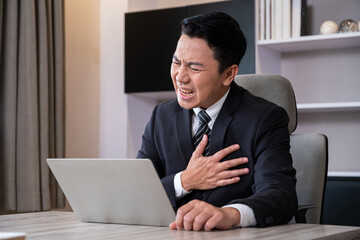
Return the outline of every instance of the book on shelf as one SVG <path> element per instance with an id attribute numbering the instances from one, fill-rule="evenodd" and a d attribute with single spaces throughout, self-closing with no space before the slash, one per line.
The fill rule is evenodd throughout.
<path id="1" fill-rule="evenodd" d="M 292 26 L 292 30 L 291 37 L 294 38 L 300 37 L 301 27 L 301 1 L 303 0 L 292 0 L 292 19 L 291 17 L 292 23 L 291 21 Z"/>
<path id="2" fill-rule="evenodd" d="M 282 25 L 282 38 L 286 39 L 291 37 L 291 0 L 283 0 L 282 11 L 282 16 L 283 20 Z"/>
<path id="3" fill-rule="evenodd" d="M 307 15 L 308 17 L 307 12 L 307 0 L 301 0 L 301 26 L 300 35 L 303 36 L 307 35 Z"/>
<path id="4" fill-rule="evenodd" d="M 283 10 L 282 12 L 283 6 L 283 2 L 284 1 L 274 0 L 274 16 L 275 20 L 274 22 L 275 26 L 273 26 L 275 30 L 275 34 L 273 38 L 274 39 L 282 39 L 283 20 Z"/>
<path id="5" fill-rule="evenodd" d="M 276 28 L 275 30 L 276 25 L 275 20 L 276 20 L 275 13 L 276 7 L 275 9 L 275 4 L 276 0 L 271 0 L 270 5 L 270 22 L 271 20 L 270 28 L 270 38 L 273 39 L 275 38 L 276 34 Z"/>
<path id="6" fill-rule="evenodd" d="M 259 40 L 282 39 L 292 38 L 296 38 L 301 36 L 306 35 L 307 13 L 307 0 L 258 0 L 259 12 L 259 16 L 258 20 L 259 26 Z"/>
<path id="7" fill-rule="evenodd" d="M 260 22 L 259 25 L 259 30 L 260 28 L 259 34 L 260 38 L 258 39 L 262 40 L 266 39 L 265 32 L 265 24 L 266 26 L 265 17 L 265 1 L 267 0 L 260 0 L 260 4 L 259 17 Z"/>
<path id="8" fill-rule="evenodd" d="M 267 40 L 271 39 L 271 1 L 269 0 L 264 0 L 266 1 L 265 4 L 265 39 Z"/>

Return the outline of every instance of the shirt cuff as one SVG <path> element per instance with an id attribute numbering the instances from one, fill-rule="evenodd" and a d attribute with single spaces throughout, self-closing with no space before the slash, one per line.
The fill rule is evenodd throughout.
<path id="1" fill-rule="evenodd" d="M 182 172 L 180 172 L 176 174 L 174 178 L 174 183 L 175 193 L 176 199 L 179 199 L 185 196 L 190 193 L 192 192 L 190 191 L 186 191 L 183 187 L 181 183 L 181 176 Z"/>
<path id="2" fill-rule="evenodd" d="M 231 207 L 237 209 L 240 213 L 240 223 L 235 227 L 248 227 L 255 226 L 257 223 L 253 210 L 248 206 L 244 204 L 229 204 L 231 205 L 226 205 L 222 207 Z"/>

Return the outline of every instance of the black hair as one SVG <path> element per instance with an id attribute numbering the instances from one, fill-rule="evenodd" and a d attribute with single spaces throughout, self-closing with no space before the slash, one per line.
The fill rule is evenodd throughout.
<path id="1" fill-rule="evenodd" d="M 222 12 L 215 12 L 207 14 L 202 14 L 186 18 L 181 21 L 182 34 L 184 34 L 192 38 L 200 38 L 205 40 L 214 52 L 214 57 L 219 63 L 219 72 L 222 73 L 227 68 L 234 64 L 239 65 L 242 58 L 244 56 L 247 44 L 243 33 L 237 21 L 230 16 Z"/>

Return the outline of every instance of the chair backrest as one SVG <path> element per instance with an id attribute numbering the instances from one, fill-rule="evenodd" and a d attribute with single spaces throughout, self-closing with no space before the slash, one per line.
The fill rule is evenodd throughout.
<path id="1" fill-rule="evenodd" d="M 288 114 L 289 118 L 289 132 L 291 133 L 295 131 L 297 124 L 297 112 L 295 95 L 291 83 L 287 79 L 279 75 L 261 74 L 250 74 L 246 75 L 237 75 L 235 78 L 235 82 L 239 85 L 243 87 L 255 95 L 263 98 L 280 106 L 284 108 Z"/>
<path id="2" fill-rule="evenodd" d="M 328 159 L 327 152 L 328 147 L 327 138 L 324 134 L 314 133 L 307 133 L 303 134 L 292 134 L 290 137 L 291 152 L 293 159 L 293 166 L 297 171 L 296 175 L 297 181 L 296 189 L 298 197 L 298 202 L 299 206 L 308 205 L 314 205 L 316 208 L 308 210 L 306 217 L 307 223 L 317 224 L 321 223 L 321 216 L 323 205 L 323 199 L 327 175 Z"/>
<path id="3" fill-rule="evenodd" d="M 306 215 L 306 219 L 308 223 L 320 223 L 323 204 L 323 199 L 327 173 L 327 139 L 325 135 L 319 134 L 305 133 L 307 134 L 292 134 L 290 137 L 291 152 L 293 160 L 293 166 L 297 171 L 296 176 L 297 180 L 296 189 L 298 197 L 299 206 L 304 205 L 313 205 L 317 208 L 308 211 Z M 289 118 L 289 132 L 292 133 L 295 131 L 297 124 L 297 112 L 295 95 L 291 83 L 285 78 L 279 75 L 261 74 L 251 74 L 247 75 L 236 75 L 235 82 L 255 95 L 261 97 L 282 107 L 287 111 Z"/>

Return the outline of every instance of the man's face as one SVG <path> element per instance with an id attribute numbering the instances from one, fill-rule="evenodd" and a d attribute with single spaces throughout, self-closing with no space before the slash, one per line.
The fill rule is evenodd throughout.
<path id="1" fill-rule="evenodd" d="M 206 109 L 219 100 L 226 92 L 230 83 L 227 83 L 226 78 L 226 69 L 223 74 L 218 72 L 219 66 L 219 62 L 214 57 L 214 53 L 205 40 L 198 38 L 191 38 L 183 33 L 178 42 L 177 47 L 173 56 L 171 68 L 171 75 L 173 83 L 177 96 L 178 101 L 181 107 L 188 109 L 199 107 Z"/>

